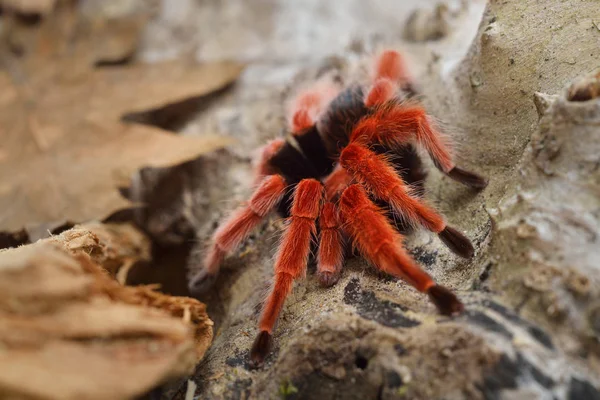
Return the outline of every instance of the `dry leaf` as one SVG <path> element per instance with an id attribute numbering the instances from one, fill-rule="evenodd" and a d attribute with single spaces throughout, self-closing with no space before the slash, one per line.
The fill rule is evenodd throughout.
<path id="1" fill-rule="evenodd" d="M 94 64 L 101 55 L 96 52 L 92 34 L 73 35 L 73 32 L 95 32 L 90 27 L 83 28 L 69 11 L 50 18 L 40 29 L 39 39 L 25 60 L 7 62 L 8 68 L 0 71 L 0 138 L 0 227 L 5 230 L 17 230 L 26 225 L 68 220 L 80 222 L 103 217 L 130 204 L 120 196 L 115 186 L 129 180 L 130 175 L 142 166 L 164 167 L 183 162 L 230 143 L 228 139 L 211 136 L 201 138 L 174 135 L 155 127 L 125 123 L 120 120 L 123 114 L 153 109 L 210 93 L 222 88 L 235 80 L 242 70 L 242 65 L 226 62 L 202 65 L 183 61 L 153 65 L 137 64 L 122 67 L 94 68 Z M 110 27 L 100 24 L 104 33 Z M 72 44 L 66 38 L 78 38 Z"/>
<path id="2" fill-rule="evenodd" d="M 108 246 L 90 231 L 83 228 L 75 228 L 60 235 L 29 245 L 0 252 L 0 385 L 0 397 L 28 399 L 124 399 L 135 398 L 167 380 L 182 376 L 190 372 L 202 356 L 212 339 L 212 323 L 206 314 L 204 305 L 193 299 L 168 296 L 155 292 L 149 287 L 124 287 L 115 282 L 94 260 L 100 259 L 111 260 L 113 253 L 124 254 L 124 250 L 106 251 L 120 246 L 115 242 Z"/>

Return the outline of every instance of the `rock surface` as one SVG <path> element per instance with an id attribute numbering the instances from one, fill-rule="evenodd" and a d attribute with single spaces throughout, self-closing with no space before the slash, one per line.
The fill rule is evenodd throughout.
<path id="1" fill-rule="evenodd" d="M 449 221 L 471 237 L 478 251 L 472 261 L 457 260 L 440 242 L 424 232 L 414 233 L 406 244 L 414 256 L 436 280 L 455 289 L 467 305 L 467 313 L 453 320 L 438 316 L 425 298 L 401 282 L 379 276 L 359 258 L 347 260 L 341 280 L 330 290 L 319 287 L 310 266 L 307 279 L 297 284 L 284 309 L 275 334 L 275 350 L 262 370 L 249 370 L 246 358 L 254 336 L 261 302 L 272 273 L 272 260 L 282 222 L 276 217 L 269 219 L 227 261 L 212 292 L 202 297 L 216 323 L 215 340 L 194 377 L 199 398 L 233 399 L 308 398 L 504 399 L 600 399 L 600 295 L 598 287 L 600 213 L 598 123 L 600 116 L 600 99 L 573 102 L 567 86 L 598 66 L 600 34 L 594 22 L 598 3 L 591 1 L 532 0 L 449 3 L 448 34 L 434 42 L 410 43 L 403 42 L 404 22 L 417 4 L 433 9 L 435 2 L 353 1 L 292 3 L 268 0 L 250 5 L 245 2 L 181 2 L 179 9 L 164 5 L 146 33 L 140 57 L 150 61 L 191 53 L 201 60 L 237 59 L 250 63 L 239 84 L 202 105 L 200 115 L 181 130 L 187 135 L 217 130 L 238 140 L 237 146 L 185 166 L 183 190 L 162 210 L 164 216 L 185 208 L 201 242 L 209 237 L 220 217 L 250 194 L 252 150 L 283 132 L 286 115 L 285 104 L 295 90 L 318 79 L 334 79 L 345 84 L 363 79 L 368 55 L 382 47 L 402 48 L 412 59 L 413 70 L 430 112 L 447 123 L 459 149 L 459 164 L 490 177 L 490 186 L 479 195 L 431 171 L 426 196 L 443 210 Z M 189 262 L 193 273 L 202 255 L 202 243 Z M 169 395 L 183 399 L 184 385 Z"/>

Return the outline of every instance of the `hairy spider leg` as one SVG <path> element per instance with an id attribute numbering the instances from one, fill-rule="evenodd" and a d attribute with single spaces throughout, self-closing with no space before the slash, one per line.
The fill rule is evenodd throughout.
<path id="1" fill-rule="evenodd" d="M 280 175 L 269 175 L 264 178 L 248 202 L 233 212 L 220 226 L 213 235 L 209 249 L 203 263 L 203 269 L 191 280 L 190 285 L 194 292 L 201 292 L 209 287 L 216 278 L 225 255 L 236 248 L 251 232 L 269 212 L 274 209 L 284 195 L 287 184 L 284 178 Z"/>
<path id="2" fill-rule="evenodd" d="M 338 89 L 332 85 L 323 82 L 317 84 L 310 88 L 300 92 L 296 97 L 292 104 L 291 111 L 291 117 L 289 123 L 291 129 L 294 134 L 299 133 L 313 126 L 321 112 L 324 111 L 333 98 L 337 95 Z"/>
<path id="3" fill-rule="evenodd" d="M 259 184 L 262 179 L 266 176 L 275 174 L 276 172 L 272 167 L 269 162 L 275 153 L 277 153 L 285 143 L 285 140 L 282 138 L 277 138 L 270 141 L 259 150 L 258 157 L 254 161 L 255 185 Z"/>
<path id="4" fill-rule="evenodd" d="M 378 55 L 375 59 L 374 66 L 372 70 L 372 81 L 375 82 L 382 79 L 386 79 L 392 82 L 401 89 L 403 94 L 410 98 L 417 95 L 417 90 L 415 86 L 414 80 L 406 63 L 403 55 L 397 51 L 393 50 L 385 50 Z"/>
<path id="5" fill-rule="evenodd" d="M 344 231 L 351 237 L 361 253 L 379 269 L 391 275 L 401 278 L 423 293 L 427 293 L 440 312 L 445 315 L 454 315 L 463 311 L 464 306 L 450 290 L 436 284 L 431 277 L 418 266 L 402 247 L 403 236 L 394 229 L 380 209 L 371 201 L 363 188 L 358 184 L 352 184 L 344 191 L 340 199 L 339 208 Z"/>
<path id="6" fill-rule="evenodd" d="M 335 201 L 346 187 L 352 182 L 352 176 L 343 168 L 338 164 L 330 175 L 327 176 L 324 180 L 326 199 L 329 201 Z"/>
<path id="7" fill-rule="evenodd" d="M 406 185 L 390 164 L 386 160 L 384 156 L 377 154 L 357 143 L 350 143 L 342 152 L 340 156 L 340 163 L 356 180 L 367 188 L 377 198 L 390 204 L 395 213 L 410 223 L 422 225 L 431 231 L 437 233 L 442 241 L 454 252 L 463 257 L 469 258 L 473 256 L 474 249 L 469 239 L 455 229 L 448 227 L 442 216 L 412 193 L 410 187 Z"/>
<path id="8" fill-rule="evenodd" d="M 392 50 L 383 50 L 375 59 L 374 66 L 372 72 L 372 77 L 373 81 L 384 78 L 396 83 L 402 84 L 413 81 L 410 75 L 403 56 L 398 51 Z"/>
<path id="9" fill-rule="evenodd" d="M 459 168 L 454 164 L 451 144 L 449 139 L 436 125 L 432 117 L 427 114 L 423 107 L 415 104 L 394 102 L 389 102 L 381 106 L 377 107 L 373 113 L 359 122 L 351 135 L 350 142 L 356 141 L 362 143 L 381 143 L 392 148 L 396 148 L 406 145 L 412 138 L 428 152 L 436 167 L 452 179 L 471 187 L 481 189 L 487 187 L 487 180 L 476 174 Z"/>
<path id="10" fill-rule="evenodd" d="M 412 79 L 408 73 L 408 69 L 401 54 L 393 50 L 385 50 L 376 57 L 372 72 L 372 80 L 373 84 L 366 94 L 364 102 L 365 106 L 372 107 L 384 104 L 397 98 L 399 94 L 398 89 L 403 88 L 410 95 L 414 94 Z"/>
<path id="11" fill-rule="evenodd" d="M 373 107 L 384 104 L 396 98 L 398 89 L 398 85 L 394 82 L 386 78 L 380 78 L 375 80 L 373 84 L 368 91 L 364 101 L 365 106 L 369 107 Z"/>
<path id="12" fill-rule="evenodd" d="M 260 366 L 269 352 L 272 339 L 272 332 L 286 298 L 291 291 L 294 279 L 305 276 L 312 238 L 316 233 L 316 221 L 319 215 L 324 193 L 322 184 L 314 179 L 304 179 L 299 182 L 296 188 L 287 227 L 282 236 L 282 241 L 277 254 L 274 267 L 275 273 L 273 286 L 269 295 L 266 300 L 259 324 L 260 331 L 254 343 L 250 353 L 250 359 L 253 366 Z"/>
<path id="13" fill-rule="evenodd" d="M 343 244 L 337 212 L 337 208 L 333 202 L 328 202 L 323 205 L 319 218 L 320 236 L 318 255 L 317 274 L 321 285 L 327 287 L 334 285 L 339 279 L 342 267 L 344 257 L 343 248 Z"/>

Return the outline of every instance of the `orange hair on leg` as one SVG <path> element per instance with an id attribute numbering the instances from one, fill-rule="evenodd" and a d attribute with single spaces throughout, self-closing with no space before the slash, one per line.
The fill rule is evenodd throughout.
<path id="1" fill-rule="evenodd" d="M 435 126 L 432 118 L 424 113 L 418 118 L 418 126 L 415 135 L 416 141 L 428 152 L 436 167 L 445 173 L 447 173 L 454 168 L 454 164 L 450 142 L 447 136 L 441 132 L 441 130 Z"/>
<path id="2" fill-rule="evenodd" d="M 419 120 L 425 115 L 425 111 L 420 107 L 396 103 L 377 108 L 369 117 L 363 119 L 357 124 L 352 133 L 350 138 L 350 142 L 370 143 L 381 143 L 393 148 L 401 146 L 407 143 L 412 139 L 419 126 Z"/>
<path id="3" fill-rule="evenodd" d="M 435 124 L 433 119 L 427 115 L 423 115 L 419 120 L 419 125 L 416 134 L 416 141 L 422 145 L 427 150 L 435 165 L 439 169 L 452 179 L 459 182 L 476 189 L 484 189 L 487 185 L 487 180 L 483 177 L 479 175 L 459 168 L 454 164 L 449 140 Z"/>
<path id="4" fill-rule="evenodd" d="M 392 50 L 386 50 L 377 56 L 374 64 L 372 76 L 373 84 L 365 97 L 364 104 L 368 107 L 373 107 L 378 105 L 382 105 L 394 99 L 398 92 L 400 86 L 405 86 L 412 87 L 412 79 L 409 75 L 402 56 L 399 52 Z"/>
<path id="5" fill-rule="evenodd" d="M 274 284 L 271 292 L 266 300 L 259 324 L 260 332 L 255 341 L 250 354 L 251 363 L 255 366 L 261 365 L 269 351 L 273 329 L 286 299 L 292 288 L 293 280 L 303 276 L 306 270 L 312 237 L 316 232 L 316 220 L 319 216 L 323 195 L 323 187 L 319 181 L 312 179 L 305 179 L 298 183 L 294 196 L 288 225 L 283 235 L 274 266 L 275 272 Z"/>
<path id="6" fill-rule="evenodd" d="M 370 143 L 374 142 L 384 144 L 393 148 L 401 146 L 413 139 L 427 151 L 438 168 L 446 172 L 454 167 L 450 142 L 446 136 L 442 134 L 440 130 L 434 127 L 432 120 L 421 106 L 397 104 L 390 107 L 381 107 L 369 117 L 362 120 L 355 128 L 351 136 L 351 142 Z"/>
<path id="7" fill-rule="evenodd" d="M 337 211 L 334 203 L 330 202 L 323 205 L 319 219 L 320 231 L 320 238 L 317 269 L 319 279 L 322 285 L 328 287 L 336 283 L 339 279 L 343 261 L 343 252 L 342 239 L 338 220 Z"/>
<path id="8" fill-rule="evenodd" d="M 407 253 L 402 246 L 403 236 L 394 229 L 378 207 L 369 199 L 364 189 L 358 183 L 350 186 L 345 190 L 340 199 L 340 213 L 344 228 L 364 256 L 368 259 L 379 269 L 391 275 L 401 278 L 421 292 L 428 293 L 440 312 L 447 315 L 459 314 L 465 308 L 455 295 L 447 289 L 437 285 L 429 275 L 421 269 Z"/>
<path id="9" fill-rule="evenodd" d="M 403 57 L 399 52 L 392 50 L 385 50 L 376 57 L 373 72 L 373 81 L 381 78 L 385 78 L 398 83 L 410 83 L 412 79 L 409 74 Z"/>
<path id="10" fill-rule="evenodd" d="M 377 105 L 382 105 L 391 100 L 395 98 L 398 88 L 397 84 L 386 78 L 381 78 L 376 80 L 373 85 L 369 90 L 365 98 L 364 104 L 368 107 L 373 107 Z"/>
<path id="11" fill-rule="evenodd" d="M 340 156 L 340 164 L 351 173 L 353 177 L 371 191 L 375 197 L 389 203 L 397 215 L 404 218 L 409 223 L 419 223 L 431 231 L 437 233 L 442 241 L 455 253 L 468 259 L 474 255 L 474 249 L 469 239 L 453 228 L 447 226 L 442 216 L 433 209 L 411 193 L 410 189 L 383 156 L 379 155 L 356 143 L 350 143 L 342 152 Z"/>
<path id="12" fill-rule="evenodd" d="M 315 124 L 317 118 L 322 111 L 326 108 L 329 103 L 337 94 L 338 90 L 331 84 L 321 83 L 299 93 L 292 104 L 291 111 L 291 115 L 289 123 L 293 133 L 299 133 Z"/>
<path id="13" fill-rule="evenodd" d="M 426 114 L 425 110 L 420 106 L 401 104 L 381 107 L 370 116 L 360 121 L 352 132 L 350 141 L 363 144 L 370 143 L 380 143 L 395 148 L 402 146 L 413 139 L 428 152 L 436 167 L 452 179 L 474 188 L 481 189 L 488 185 L 486 179 L 474 173 L 466 171 L 456 167 L 453 158 L 451 141 L 436 125 L 432 117 Z"/>
<path id="14" fill-rule="evenodd" d="M 360 145 L 351 142 L 342 152 L 340 156 L 340 164 L 359 182 L 372 191 L 376 197 L 389 203 L 397 214 L 403 217 L 410 223 L 419 223 L 434 232 L 439 233 L 445 228 L 445 223 L 442 217 L 433 209 L 411 195 L 410 189 L 383 156 L 379 155 Z"/>
<path id="15" fill-rule="evenodd" d="M 196 291 L 202 291 L 217 275 L 221 264 L 226 254 L 236 248 L 260 222 L 280 201 L 285 191 L 286 185 L 285 179 L 279 175 L 270 175 L 264 178 L 246 205 L 241 207 L 232 213 L 220 226 L 212 236 L 211 245 L 204 260 L 204 267 L 197 276 L 193 278 L 190 287 L 194 287 Z"/>
<path id="16" fill-rule="evenodd" d="M 331 174 L 326 177 L 324 181 L 326 195 L 326 199 L 329 201 L 335 200 L 341 193 L 351 182 L 352 178 L 346 170 L 339 165 L 337 165 Z"/>
<path id="17" fill-rule="evenodd" d="M 254 163 L 255 173 L 255 183 L 258 184 L 265 176 L 274 174 L 275 172 L 269 164 L 269 161 L 278 150 L 285 144 L 285 140 L 282 138 L 278 138 L 268 142 L 268 143 L 261 148 L 257 158 Z"/>
<path id="18" fill-rule="evenodd" d="M 400 246 L 404 237 L 392 227 L 382 212 L 368 197 L 364 189 L 358 183 L 348 187 L 343 193 L 340 199 L 340 214 L 344 229 L 354 241 L 354 243 L 365 257 L 371 261 L 380 269 L 390 274 L 401 278 L 423 292 L 435 284 L 433 280 L 412 261 L 408 262 L 407 258 Z"/>

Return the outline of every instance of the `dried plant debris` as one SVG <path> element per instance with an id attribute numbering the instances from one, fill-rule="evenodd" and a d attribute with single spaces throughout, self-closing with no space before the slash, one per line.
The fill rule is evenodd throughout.
<path id="1" fill-rule="evenodd" d="M 94 66 L 99 61 L 120 57 L 126 52 L 115 45 L 108 49 L 94 45 L 96 38 L 123 32 L 128 29 L 113 29 L 112 24 L 92 23 L 78 18 L 78 14 L 65 6 L 41 22 L 26 43 L 27 50 L 18 58 L 11 51 L 11 45 L 3 42 L 0 60 L 5 68 L 0 71 L 0 135 L 3 139 L 0 156 L 0 226 L 7 231 L 19 230 L 25 226 L 65 220 L 80 222 L 103 217 L 131 204 L 119 195 L 116 186 L 129 180 L 131 174 L 143 166 L 169 167 L 230 143 L 226 138 L 207 135 L 202 137 L 176 136 L 156 127 L 126 123 L 121 120 L 123 114 L 153 109 L 210 93 L 226 86 L 235 80 L 242 70 L 241 64 L 225 62 L 200 65 L 192 62 L 180 61 L 152 65 L 136 63 L 106 68 Z M 131 23 L 138 28 L 140 18 L 132 17 Z M 127 32 L 125 42 L 130 43 L 132 35 Z"/>
<path id="2" fill-rule="evenodd" d="M 98 246 L 95 242 L 90 245 L 88 236 L 84 236 L 85 240 L 69 240 L 69 250 L 75 250 L 78 248 L 85 251 L 96 262 L 101 265 L 109 273 L 111 277 L 116 278 L 120 283 L 124 283 L 129 269 L 135 264 L 141 262 L 147 263 L 151 262 L 151 244 L 149 239 L 141 232 L 131 224 L 113 224 L 93 222 L 78 227 L 89 231 L 98 238 L 99 244 L 101 244 L 101 251 L 98 251 Z M 64 235 L 69 235 L 72 233 L 66 231 Z M 72 230 L 71 232 L 77 232 L 77 230 Z"/>
<path id="3" fill-rule="evenodd" d="M 206 314 L 204 305 L 191 298 L 173 297 L 158 293 L 149 287 L 124 287 L 110 277 L 98 262 L 102 260 L 114 260 L 114 254 L 122 254 L 115 240 L 109 245 L 86 228 L 75 228 L 60 235 L 18 248 L 0 251 L 0 341 L 0 397 L 26 399 L 127 399 L 139 396 L 166 381 L 188 374 L 202 357 L 212 339 L 212 323 Z"/>

